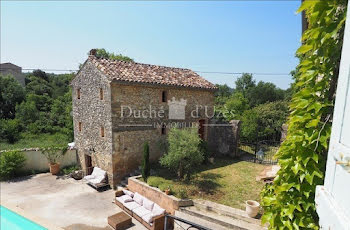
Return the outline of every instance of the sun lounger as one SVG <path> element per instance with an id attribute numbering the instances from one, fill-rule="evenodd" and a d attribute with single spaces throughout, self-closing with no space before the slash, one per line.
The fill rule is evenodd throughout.
<path id="1" fill-rule="evenodd" d="M 92 174 L 90 175 L 85 176 L 84 179 L 88 182 L 86 183 L 98 190 L 99 189 L 103 187 L 104 187 L 108 186 L 107 179 L 107 175 L 106 171 L 103 170 L 97 167 L 94 167 Z"/>

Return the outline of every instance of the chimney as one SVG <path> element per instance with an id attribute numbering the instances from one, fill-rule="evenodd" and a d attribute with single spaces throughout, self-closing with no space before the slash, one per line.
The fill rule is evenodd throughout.
<path id="1" fill-rule="evenodd" d="M 89 56 L 96 56 L 96 54 L 97 50 L 95 49 L 91 49 L 89 53 Z"/>

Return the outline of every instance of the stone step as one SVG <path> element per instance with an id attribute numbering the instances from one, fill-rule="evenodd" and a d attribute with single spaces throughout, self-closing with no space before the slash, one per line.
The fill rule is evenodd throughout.
<path id="1" fill-rule="evenodd" d="M 128 182 L 127 178 L 126 180 L 122 180 L 120 183 L 122 186 L 127 187 L 128 183 Z"/>
<path id="2" fill-rule="evenodd" d="M 208 228 L 210 229 L 217 230 L 229 230 L 229 228 L 228 228 L 212 222 L 196 216 L 190 215 L 186 213 L 179 210 L 176 210 L 175 212 L 175 216 L 180 218 L 185 219 L 192 222 Z M 188 229 L 189 227 L 189 225 L 178 221 L 174 221 L 174 230 L 181 230 Z"/>
<path id="3" fill-rule="evenodd" d="M 221 226 L 221 229 L 248 230 L 264 230 L 268 228 L 262 227 L 259 222 L 259 224 L 248 222 L 242 219 L 238 218 L 234 218 L 230 216 L 224 215 L 219 214 L 212 211 L 208 211 L 202 210 L 202 209 L 195 206 L 191 206 L 191 207 L 180 208 L 180 212 L 183 214 L 187 214 L 189 216 L 196 217 L 198 222 L 197 223 L 207 227 L 212 228 L 207 225 L 208 221 L 209 223 Z M 183 219 L 187 219 L 189 218 L 185 218 Z"/>
<path id="4" fill-rule="evenodd" d="M 207 200 L 197 199 L 192 201 L 197 210 L 201 210 L 214 212 L 223 216 L 227 216 L 236 219 L 240 219 L 246 222 L 258 225 L 261 223 L 260 219 L 252 218 L 247 215 L 246 212 L 240 209 L 233 208 L 228 206 L 209 201 Z"/>

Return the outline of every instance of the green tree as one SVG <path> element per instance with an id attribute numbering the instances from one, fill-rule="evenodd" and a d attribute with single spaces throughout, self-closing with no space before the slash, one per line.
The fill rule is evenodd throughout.
<path id="1" fill-rule="evenodd" d="M 347 1 L 343 0 L 336 1 L 304 1 L 298 12 L 305 11 L 308 21 L 308 28 L 304 33 L 302 39 L 303 44 L 297 51 L 300 62 L 295 75 L 296 82 L 293 87 L 294 93 L 290 104 L 291 112 L 288 122 L 288 136 L 281 146 L 277 154 L 278 162 L 281 167 L 272 185 L 266 187 L 262 193 L 262 205 L 264 209 L 264 214 L 262 218 L 263 223 L 268 222 L 270 229 L 319 229 L 315 203 L 315 190 L 317 185 L 324 184 L 325 166 L 331 130 L 331 122 L 333 113 L 337 79 L 339 72 L 341 53 L 343 41 Z"/>
<path id="2" fill-rule="evenodd" d="M 174 128 L 170 130 L 168 137 L 169 146 L 168 153 L 163 156 L 160 160 L 161 165 L 167 167 L 178 175 L 178 178 L 182 179 L 186 176 L 188 178 L 196 165 L 203 163 L 204 158 L 203 154 L 200 150 L 200 144 L 201 140 L 199 137 L 197 129 L 192 128 L 178 129 Z"/>
<path id="3" fill-rule="evenodd" d="M 34 76 L 30 76 L 28 77 L 29 81 L 26 85 L 26 89 L 28 94 L 42 95 L 46 95 L 51 96 L 52 94 L 52 88 L 49 83 L 49 82 L 39 77 Z"/>
<path id="4" fill-rule="evenodd" d="M 147 182 L 147 180 L 150 175 L 150 171 L 149 154 L 149 144 L 146 142 L 144 145 L 143 159 L 142 164 L 142 176 L 145 182 Z"/>
<path id="5" fill-rule="evenodd" d="M 242 95 L 244 94 L 240 92 L 236 92 L 228 99 L 227 100 L 224 106 L 224 110 L 226 110 L 230 112 L 225 114 L 225 119 L 229 121 L 235 119 L 240 119 L 243 113 L 248 109 L 249 109 L 249 105 L 248 100 Z"/>
<path id="6" fill-rule="evenodd" d="M 36 77 L 44 80 L 48 82 L 49 80 L 48 75 L 43 71 L 39 69 L 35 70 L 34 70 L 32 74 L 32 75 Z"/>
<path id="7" fill-rule="evenodd" d="M 27 125 L 34 122 L 38 119 L 39 112 L 37 109 L 34 101 L 25 101 L 20 104 L 16 106 L 16 117 L 23 125 Z"/>
<path id="8" fill-rule="evenodd" d="M 6 76 L 0 75 L 0 119 L 11 119 L 15 117 L 15 111 L 16 105 L 20 103 L 24 100 L 25 96 L 25 91 L 24 89 L 19 83 L 16 79 L 11 76 Z"/>
<path id="9" fill-rule="evenodd" d="M 242 115 L 241 138 L 248 141 L 265 140 L 271 140 L 269 139 L 279 140 L 282 126 L 286 121 L 288 114 L 288 107 L 287 102 L 281 101 L 277 101 L 275 102 L 271 102 L 259 105 L 250 110 L 246 110 Z"/>
<path id="10" fill-rule="evenodd" d="M 277 88 L 275 84 L 268 82 L 264 82 L 260 81 L 256 86 L 252 87 L 247 90 L 246 97 L 248 98 L 250 107 L 254 107 L 260 104 L 264 104 L 264 103 L 276 101 L 280 100 L 284 100 L 284 90 Z"/>
<path id="11" fill-rule="evenodd" d="M 63 96 L 68 92 L 71 91 L 70 84 L 71 81 L 75 75 L 73 74 L 59 74 L 61 75 L 56 75 L 50 76 L 49 81 L 52 88 L 52 98 L 56 99 L 57 98 Z"/>
<path id="12" fill-rule="evenodd" d="M 20 137 L 21 125 L 19 120 L 17 119 L 0 119 L 0 139 L 7 140 L 7 142 L 12 143 L 16 142 Z"/>
<path id="13" fill-rule="evenodd" d="M 255 80 L 253 78 L 252 74 L 244 73 L 243 73 L 241 77 L 237 78 L 236 82 L 235 80 L 235 86 L 236 84 L 235 90 L 242 93 L 245 97 L 250 88 L 251 89 L 256 86 Z"/>
<path id="14" fill-rule="evenodd" d="M 72 111 L 72 100 L 71 91 L 69 91 L 63 96 L 61 96 L 54 100 L 51 107 L 50 117 L 51 121 L 51 125 L 53 126 L 54 131 L 63 133 L 68 136 L 69 140 L 73 140 L 74 136 L 73 129 L 73 122 L 71 113 Z"/>
<path id="15" fill-rule="evenodd" d="M 103 47 L 102 49 L 96 49 L 96 57 L 108 59 L 124 61 L 130 62 L 134 62 L 135 61 L 131 58 L 127 56 L 125 56 L 121 54 L 114 54 L 116 53 L 106 51 Z"/>

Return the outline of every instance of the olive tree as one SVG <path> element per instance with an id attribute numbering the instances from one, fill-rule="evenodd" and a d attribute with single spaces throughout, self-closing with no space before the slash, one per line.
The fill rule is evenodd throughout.
<path id="1" fill-rule="evenodd" d="M 200 146 L 201 140 L 199 137 L 197 129 L 193 128 L 177 129 L 175 128 L 170 130 L 168 138 L 169 146 L 168 153 L 161 158 L 160 161 L 161 165 L 164 166 L 177 173 L 179 179 L 183 179 L 186 175 L 187 178 L 191 173 L 194 166 L 199 164 L 203 162 L 204 158 L 203 154 L 200 150 Z"/>

